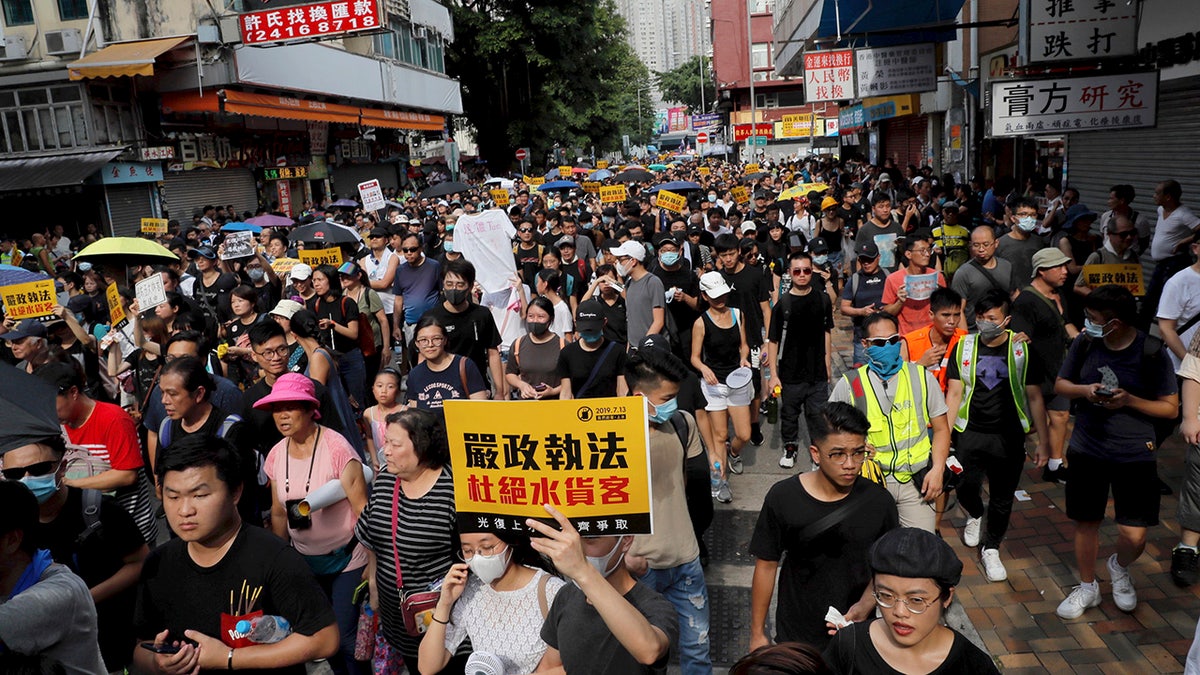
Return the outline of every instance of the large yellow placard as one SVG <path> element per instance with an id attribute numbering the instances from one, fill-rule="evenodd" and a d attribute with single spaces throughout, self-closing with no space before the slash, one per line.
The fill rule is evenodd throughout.
<path id="1" fill-rule="evenodd" d="M 53 279 L 46 279 L 30 282 L 0 287 L 0 296 L 3 300 L 5 315 L 15 321 L 53 315 L 53 308 L 58 303 Z"/>
<path id="2" fill-rule="evenodd" d="M 675 213 L 682 213 L 687 203 L 686 196 L 666 190 L 660 190 L 657 194 L 656 204 L 659 207 Z"/>
<path id="3" fill-rule="evenodd" d="M 331 265 L 337 267 L 343 263 L 343 259 L 341 249 L 336 247 L 321 249 L 302 249 L 298 251 L 301 262 L 309 265 L 315 267 L 325 264 Z"/>
<path id="4" fill-rule="evenodd" d="M 1145 292 L 1142 266 L 1137 264 L 1095 264 L 1084 266 L 1081 271 L 1087 285 L 1093 289 L 1099 286 L 1113 284 L 1125 287 L 1135 296 L 1143 296 Z"/>

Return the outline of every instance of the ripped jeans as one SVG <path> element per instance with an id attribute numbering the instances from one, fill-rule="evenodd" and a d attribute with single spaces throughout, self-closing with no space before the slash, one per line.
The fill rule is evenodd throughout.
<path id="1" fill-rule="evenodd" d="M 698 558 L 673 568 L 661 569 L 650 569 L 639 581 L 662 595 L 676 608 L 680 627 L 679 644 L 680 662 L 683 675 L 710 675 L 713 671 L 709 650 L 709 616 L 708 595 L 703 571 Z"/>

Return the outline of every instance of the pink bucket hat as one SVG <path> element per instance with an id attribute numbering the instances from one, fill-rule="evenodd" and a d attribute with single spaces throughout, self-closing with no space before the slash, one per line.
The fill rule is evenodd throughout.
<path id="1" fill-rule="evenodd" d="M 321 402 L 315 397 L 315 388 L 312 380 L 303 374 L 297 373 L 287 373 L 279 377 L 272 388 L 271 393 L 254 403 L 253 407 L 257 409 L 268 409 L 273 403 L 302 401 L 310 404 L 314 411 L 315 418 L 320 419 L 319 407 Z"/>

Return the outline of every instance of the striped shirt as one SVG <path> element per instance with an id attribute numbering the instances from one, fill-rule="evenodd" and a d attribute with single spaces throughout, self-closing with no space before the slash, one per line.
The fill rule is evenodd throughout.
<path id="1" fill-rule="evenodd" d="M 409 499 L 401 486 L 396 531 L 393 536 L 392 517 L 392 503 L 396 477 L 385 470 L 375 480 L 368 504 L 359 517 L 355 533 L 361 543 L 376 554 L 376 583 L 380 606 L 376 608 L 380 615 L 383 634 L 390 644 L 409 654 L 416 654 L 421 639 L 409 636 L 405 631 L 396 579 L 395 560 L 398 551 L 404 584 L 404 593 L 425 591 L 432 584 L 444 578 L 455 559 L 454 555 L 460 546 L 457 530 L 452 474 L 448 466 L 443 468 L 433 487 L 419 499 Z"/>

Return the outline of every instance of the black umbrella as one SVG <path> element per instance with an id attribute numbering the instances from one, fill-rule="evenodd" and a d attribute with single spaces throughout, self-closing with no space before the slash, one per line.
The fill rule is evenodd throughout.
<path id="1" fill-rule="evenodd" d="M 472 187 L 462 182 L 446 181 L 423 190 L 418 196 L 423 199 L 447 196 L 455 193 L 471 191 Z"/>
<path id="2" fill-rule="evenodd" d="M 0 364 L 0 418 L 6 421 L 0 427 L 0 454 L 33 442 L 61 435 L 61 428 L 56 410 L 57 389 L 49 382 L 6 364 Z"/>
<path id="3" fill-rule="evenodd" d="M 346 228 L 327 221 L 319 221 L 310 224 L 297 227 L 289 235 L 290 241 L 320 244 L 334 246 L 345 244 L 356 245 L 362 240 L 355 234 Z"/>
<path id="4" fill-rule="evenodd" d="M 656 180 L 655 176 L 648 171 L 639 169 L 630 169 L 617 174 L 612 178 L 617 182 L 626 183 L 632 183 L 650 181 Z"/>

